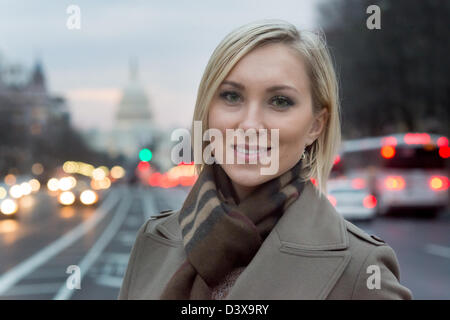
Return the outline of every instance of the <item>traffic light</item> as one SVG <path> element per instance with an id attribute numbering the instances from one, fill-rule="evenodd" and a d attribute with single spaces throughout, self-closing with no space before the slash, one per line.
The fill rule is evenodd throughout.
<path id="1" fill-rule="evenodd" d="M 143 149 L 141 149 L 139 153 L 139 159 L 142 161 L 146 162 L 151 161 L 152 157 L 152 153 L 149 149 L 145 148 Z"/>

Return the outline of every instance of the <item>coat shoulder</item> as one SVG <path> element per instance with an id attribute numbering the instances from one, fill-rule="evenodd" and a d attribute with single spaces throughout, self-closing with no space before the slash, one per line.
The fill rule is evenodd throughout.
<path id="1" fill-rule="evenodd" d="M 148 235 L 158 236 L 173 241 L 178 242 L 182 241 L 181 232 L 177 219 L 178 214 L 180 210 L 167 210 L 160 212 L 160 214 L 150 217 L 145 224 L 144 233 Z"/>
<path id="2" fill-rule="evenodd" d="M 386 245 L 386 242 L 382 239 L 376 235 L 370 235 L 350 222 L 346 220 L 345 221 L 346 227 L 349 234 L 353 235 L 353 237 L 360 241 L 376 246 L 379 246 Z"/>
<path id="3" fill-rule="evenodd" d="M 162 218 L 167 217 L 175 213 L 177 211 L 173 210 L 163 210 L 158 214 L 150 217 L 149 220 L 157 220 Z"/>
<path id="4" fill-rule="evenodd" d="M 346 269 L 328 298 L 335 299 L 412 299 L 412 295 L 411 291 L 400 283 L 400 267 L 394 250 L 382 239 L 374 235 L 370 235 L 350 222 L 345 220 L 346 227 L 349 240 L 349 248 L 352 258 Z M 374 282 L 375 273 L 379 275 L 379 284 L 375 289 L 372 285 Z"/>

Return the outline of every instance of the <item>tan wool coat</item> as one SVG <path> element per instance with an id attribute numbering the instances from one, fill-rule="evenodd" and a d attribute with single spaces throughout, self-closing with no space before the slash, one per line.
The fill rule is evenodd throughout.
<path id="1" fill-rule="evenodd" d="M 412 299 L 411 291 L 399 283 L 399 264 L 393 249 L 378 237 L 369 235 L 341 217 L 325 196 L 319 197 L 313 184 L 308 180 L 300 197 L 286 210 L 249 264 L 236 280 L 225 300 L 272 299 Z M 158 299 L 170 278 L 186 258 L 178 218 L 179 210 L 161 214 L 147 221 L 140 229 L 137 236 L 119 295 L 119 299 Z"/>

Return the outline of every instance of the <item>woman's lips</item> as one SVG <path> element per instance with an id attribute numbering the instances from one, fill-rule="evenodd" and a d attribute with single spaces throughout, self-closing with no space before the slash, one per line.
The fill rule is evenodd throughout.
<path id="1" fill-rule="evenodd" d="M 239 159 L 245 160 L 245 162 L 258 160 L 259 159 L 263 156 L 270 156 L 270 153 L 271 147 L 263 147 L 243 145 L 233 145 L 232 148 L 233 146 L 234 153 L 237 157 Z"/>

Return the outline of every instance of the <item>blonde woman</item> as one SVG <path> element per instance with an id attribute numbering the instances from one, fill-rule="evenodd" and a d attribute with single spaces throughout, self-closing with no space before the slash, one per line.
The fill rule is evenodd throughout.
<path id="1" fill-rule="evenodd" d="M 198 164 L 199 176 L 180 210 L 164 213 L 146 222 L 139 231 L 119 295 L 120 299 L 374 299 L 412 299 L 411 291 L 399 283 L 399 265 L 393 249 L 377 237 L 370 236 L 342 218 L 326 198 L 326 184 L 341 137 L 340 130 L 338 87 L 333 65 L 324 38 L 314 33 L 299 31 L 291 24 L 281 20 L 261 20 L 243 26 L 228 34 L 212 54 L 200 83 L 193 121 L 201 121 L 204 130 L 214 128 L 225 135 L 227 130 L 262 132 L 264 128 L 270 137 L 274 129 L 280 130 L 274 144 L 270 138 L 265 145 L 229 143 L 224 139 L 222 147 L 223 157 L 230 154 L 245 163 L 221 161 Z M 261 174 L 261 170 L 267 163 L 249 161 L 276 154 L 277 170 L 274 174 Z M 209 143 L 204 142 L 200 150 L 194 150 L 194 154 L 202 153 Z"/>

